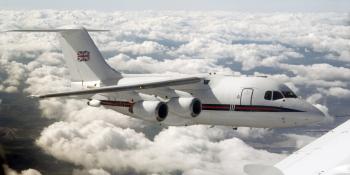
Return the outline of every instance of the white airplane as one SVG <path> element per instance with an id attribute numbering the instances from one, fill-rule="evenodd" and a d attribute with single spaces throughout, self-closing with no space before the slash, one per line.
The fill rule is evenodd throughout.
<path id="1" fill-rule="evenodd" d="M 64 57 L 70 73 L 73 91 L 48 94 L 35 96 L 41 98 L 72 96 L 79 96 L 89 99 L 88 105 L 97 107 L 102 106 L 112 109 L 126 115 L 148 121 L 170 126 L 183 126 L 199 124 L 214 125 L 223 125 L 237 127 L 241 126 L 269 128 L 300 126 L 317 122 L 324 120 L 324 114 L 312 105 L 297 97 L 293 91 L 285 85 L 265 77 L 246 77 L 220 76 L 215 74 L 180 76 L 160 76 L 140 74 L 138 75 L 122 74 L 113 69 L 108 65 L 88 33 L 101 30 L 88 30 L 84 28 L 76 29 L 34 30 L 12 30 L 7 32 L 58 32 L 63 51 Z"/>
<path id="2" fill-rule="evenodd" d="M 280 162 L 273 166 L 259 165 L 258 164 L 246 165 L 243 170 L 249 175 L 350 175 L 350 156 L 349 152 L 350 142 L 350 119 L 342 124 L 303 148 L 297 151 L 291 155 Z"/>

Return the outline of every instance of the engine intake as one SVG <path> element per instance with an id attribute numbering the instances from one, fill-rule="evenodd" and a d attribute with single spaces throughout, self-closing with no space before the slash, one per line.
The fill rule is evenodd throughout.
<path id="1" fill-rule="evenodd" d="M 164 120 L 165 120 L 168 115 L 168 107 L 166 103 L 158 101 L 140 101 L 133 104 L 133 105 L 130 112 L 134 114 L 138 117 L 142 118 L 146 120 L 153 121 L 155 120 L 160 122 Z"/>
<path id="2" fill-rule="evenodd" d="M 200 100 L 196 98 L 190 97 L 175 97 L 177 98 L 173 98 L 168 101 L 169 111 L 176 114 L 176 115 L 187 118 L 192 118 L 196 117 L 201 113 L 202 109 L 202 104 Z"/>

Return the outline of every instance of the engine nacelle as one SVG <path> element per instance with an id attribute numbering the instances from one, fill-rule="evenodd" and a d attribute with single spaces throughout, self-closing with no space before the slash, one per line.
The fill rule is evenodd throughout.
<path id="1" fill-rule="evenodd" d="M 86 103 L 90 106 L 96 107 L 100 107 L 101 105 L 101 101 L 99 100 L 93 99 L 89 101 Z"/>
<path id="2" fill-rule="evenodd" d="M 198 116 L 201 112 L 202 108 L 202 104 L 200 100 L 196 98 L 190 97 L 177 97 L 169 100 L 168 103 L 169 111 L 179 116 L 187 118 L 193 118 Z"/>
<path id="3" fill-rule="evenodd" d="M 168 115 L 168 107 L 166 103 L 158 101 L 140 101 L 133 104 L 133 105 L 130 112 L 131 112 L 138 117 L 142 118 L 149 121 L 153 121 L 155 120 L 160 122 L 164 120 L 165 120 Z"/>

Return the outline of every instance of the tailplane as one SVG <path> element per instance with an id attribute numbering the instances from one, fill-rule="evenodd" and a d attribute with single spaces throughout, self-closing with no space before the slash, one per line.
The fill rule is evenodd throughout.
<path id="1" fill-rule="evenodd" d="M 121 74 L 112 68 L 108 65 L 100 52 L 93 41 L 88 32 L 92 32 L 107 31 L 105 30 L 88 30 L 84 28 L 77 29 L 63 29 L 41 30 L 12 30 L 8 32 L 56 32 L 59 34 L 59 38 L 62 49 L 64 56 L 64 58 L 69 70 L 72 83 L 75 87 L 76 85 L 84 87 L 94 86 L 97 87 L 103 84 L 107 85 L 112 83 L 114 84 L 121 78 Z"/>

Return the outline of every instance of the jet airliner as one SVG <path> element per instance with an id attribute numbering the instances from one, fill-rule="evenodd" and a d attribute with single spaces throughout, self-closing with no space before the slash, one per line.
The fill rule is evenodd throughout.
<path id="1" fill-rule="evenodd" d="M 8 32 L 54 32 L 58 33 L 65 61 L 68 67 L 71 79 L 72 91 L 66 92 L 59 92 L 34 96 L 42 99 L 53 97 L 73 96 L 88 99 L 87 105 L 98 107 L 103 106 L 132 117 L 169 126 L 183 126 L 200 124 L 211 125 L 223 125 L 235 127 L 245 126 L 250 127 L 272 128 L 301 126 L 321 121 L 324 117 L 323 113 L 312 105 L 298 97 L 290 88 L 267 77 L 246 77 L 224 76 L 212 74 L 201 75 L 161 76 L 142 74 L 137 75 L 123 74 L 113 69 L 108 65 L 93 41 L 88 32 L 96 32 L 104 30 L 90 30 L 83 28 L 70 29 L 30 30 L 12 30 Z"/>

